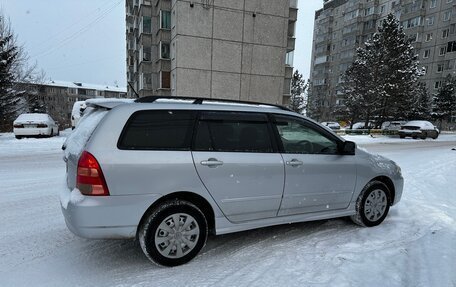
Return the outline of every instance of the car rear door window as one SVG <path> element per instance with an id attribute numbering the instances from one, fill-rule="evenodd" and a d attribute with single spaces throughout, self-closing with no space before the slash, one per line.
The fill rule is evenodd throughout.
<path id="1" fill-rule="evenodd" d="M 273 148 L 268 123 L 268 119 L 265 114 L 255 113 L 223 112 L 203 112 L 201 116 L 198 124 L 194 147 L 196 151 L 240 152 L 245 152 L 268 153 L 273 152 Z"/>
<path id="2" fill-rule="evenodd" d="M 174 110 L 148 110 L 134 113 L 129 120 L 124 128 L 118 144 L 119 149 L 144 150 L 190 150 L 192 136 L 194 123 L 196 119 L 196 111 Z"/>

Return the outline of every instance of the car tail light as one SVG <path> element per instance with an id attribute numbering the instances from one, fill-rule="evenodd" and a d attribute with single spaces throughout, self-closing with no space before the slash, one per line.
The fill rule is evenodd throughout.
<path id="1" fill-rule="evenodd" d="M 46 124 L 39 124 L 38 123 L 37 128 L 46 128 L 49 126 Z"/>
<path id="2" fill-rule="evenodd" d="M 23 128 L 24 127 L 23 124 L 14 124 L 13 127 L 16 128 Z"/>
<path id="3" fill-rule="evenodd" d="M 105 180 L 100 166 L 98 162 L 94 156 L 87 151 L 83 151 L 80 158 L 78 162 L 77 173 L 77 187 L 82 194 L 92 196 L 109 196 L 109 191 Z"/>

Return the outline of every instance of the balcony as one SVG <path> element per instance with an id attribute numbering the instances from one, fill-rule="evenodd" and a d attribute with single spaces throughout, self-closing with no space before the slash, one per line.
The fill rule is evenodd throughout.
<path id="1" fill-rule="evenodd" d="M 290 0 L 290 8 L 293 8 L 298 9 L 298 0 Z"/>
<path id="2" fill-rule="evenodd" d="M 293 22 L 297 21 L 297 16 L 298 10 L 299 9 L 295 8 L 290 7 L 289 10 L 289 22 Z"/>
<path id="3" fill-rule="evenodd" d="M 285 79 L 291 79 L 293 74 L 293 67 L 291 66 L 286 65 L 285 68 Z"/>
<path id="4" fill-rule="evenodd" d="M 288 37 L 287 42 L 287 52 L 291 52 L 291 51 L 295 50 L 295 44 L 296 38 L 292 37 Z"/>

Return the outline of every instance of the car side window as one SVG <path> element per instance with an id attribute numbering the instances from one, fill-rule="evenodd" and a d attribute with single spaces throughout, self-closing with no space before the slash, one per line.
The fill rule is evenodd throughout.
<path id="1" fill-rule="evenodd" d="M 118 143 L 119 149 L 142 150 L 190 150 L 193 128 L 196 118 L 196 111 L 174 110 L 147 110 L 137 112 L 132 115 L 128 121 L 123 131 Z"/>
<path id="2" fill-rule="evenodd" d="M 199 151 L 236 152 L 244 152 L 267 153 L 273 152 L 273 148 L 266 115 L 255 113 L 223 112 L 202 112 L 197 128 L 197 132 L 195 137 L 194 150 Z"/>
<path id="3" fill-rule="evenodd" d="M 285 153 L 317 154 L 338 154 L 338 146 L 336 141 L 328 137 L 304 122 L 304 121 L 296 118 L 284 116 L 274 116 L 274 124 L 277 129 Z"/>

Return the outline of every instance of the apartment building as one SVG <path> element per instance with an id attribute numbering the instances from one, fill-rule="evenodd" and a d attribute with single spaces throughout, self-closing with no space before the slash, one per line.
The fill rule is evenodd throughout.
<path id="1" fill-rule="evenodd" d="M 259 101 L 278 104 L 287 104 L 289 99 L 295 41 L 295 25 L 297 18 L 297 0 L 241 0 L 237 1 L 211 0 L 186 1 L 181 0 L 126 0 L 127 44 L 127 63 L 128 95 L 134 96 L 135 91 L 141 96 L 153 95 L 221 98 L 238 100 Z"/>
<path id="2" fill-rule="evenodd" d="M 314 116 L 319 120 L 330 120 L 337 116 L 333 113 L 334 109 L 343 105 L 343 95 L 338 88 L 342 80 L 341 76 L 350 65 L 356 55 L 356 48 L 360 46 L 373 35 L 387 14 L 392 13 L 400 20 L 405 32 L 412 40 L 421 64 L 427 72 L 422 78 L 431 93 L 436 92 L 447 74 L 455 72 L 456 48 L 456 1 L 450 0 L 325 0 L 323 4 L 323 8 L 315 12 L 315 20 L 311 69 L 311 97 L 315 97 L 318 113 Z"/>
<path id="3" fill-rule="evenodd" d="M 51 80 L 41 84 L 21 84 L 27 87 L 26 91 L 30 91 L 25 96 L 36 98 L 43 102 L 48 114 L 50 114 L 53 119 L 59 122 L 61 128 L 67 128 L 71 126 L 71 111 L 75 102 L 92 98 L 126 98 L 127 92 L 125 87 L 98 85 L 77 82 L 55 81 Z"/>

